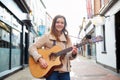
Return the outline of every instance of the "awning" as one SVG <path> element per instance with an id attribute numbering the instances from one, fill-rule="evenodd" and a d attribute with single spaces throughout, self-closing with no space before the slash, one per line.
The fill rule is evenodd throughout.
<path id="1" fill-rule="evenodd" d="M 6 30 L 6 31 L 10 32 L 10 30 L 5 23 L 4 23 L 0 21 L 0 27 Z"/>

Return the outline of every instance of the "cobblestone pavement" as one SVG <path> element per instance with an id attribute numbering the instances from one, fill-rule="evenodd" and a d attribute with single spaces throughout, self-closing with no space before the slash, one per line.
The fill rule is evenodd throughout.
<path id="1" fill-rule="evenodd" d="M 89 59 L 84 58 L 86 57 L 78 56 L 75 60 L 71 61 L 71 66 L 72 64 L 71 70 L 70 77 L 71 75 L 71 80 L 120 80 L 120 74 L 117 74 L 117 73 L 107 69 L 100 65 L 96 63 L 94 62 L 96 61 Z M 37 79 L 32 76 L 29 70 L 29 67 L 26 67 L 26 68 L 22 70 L 15 73 L 16 74 L 11 75 L 8 77 L 3 80 L 46 80 L 44 79 Z"/>

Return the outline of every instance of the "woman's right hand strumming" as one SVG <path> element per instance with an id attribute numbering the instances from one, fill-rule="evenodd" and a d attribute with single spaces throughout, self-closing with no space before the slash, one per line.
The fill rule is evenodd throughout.
<path id="1" fill-rule="evenodd" d="M 38 60 L 39 63 L 42 68 L 47 68 L 48 66 L 48 65 L 44 58 L 40 57 Z"/>

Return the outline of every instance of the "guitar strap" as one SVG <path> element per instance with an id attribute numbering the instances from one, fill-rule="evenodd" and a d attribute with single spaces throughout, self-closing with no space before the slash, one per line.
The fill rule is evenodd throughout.
<path id="1" fill-rule="evenodd" d="M 53 46 L 57 45 L 56 44 L 56 40 L 53 40 Z M 65 44 L 65 48 L 67 48 L 66 43 L 65 41 L 61 41 Z"/>
<path id="2" fill-rule="evenodd" d="M 57 45 L 56 44 L 56 40 L 53 40 L 53 46 Z"/>

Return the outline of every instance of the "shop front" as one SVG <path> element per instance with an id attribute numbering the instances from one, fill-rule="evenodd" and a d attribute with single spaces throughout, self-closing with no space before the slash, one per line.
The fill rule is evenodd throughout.
<path id="1" fill-rule="evenodd" d="M 23 62 L 24 58 L 23 60 L 24 56 L 23 49 L 23 44 L 26 44 L 23 41 L 23 35 L 24 37 L 23 32 L 24 34 L 23 29 L 23 27 L 24 23 L 15 16 L 7 7 L 0 2 L 0 79 L 15 71 L 22 69 L 24 66 L 23 67 L 24 61 Z"/>

